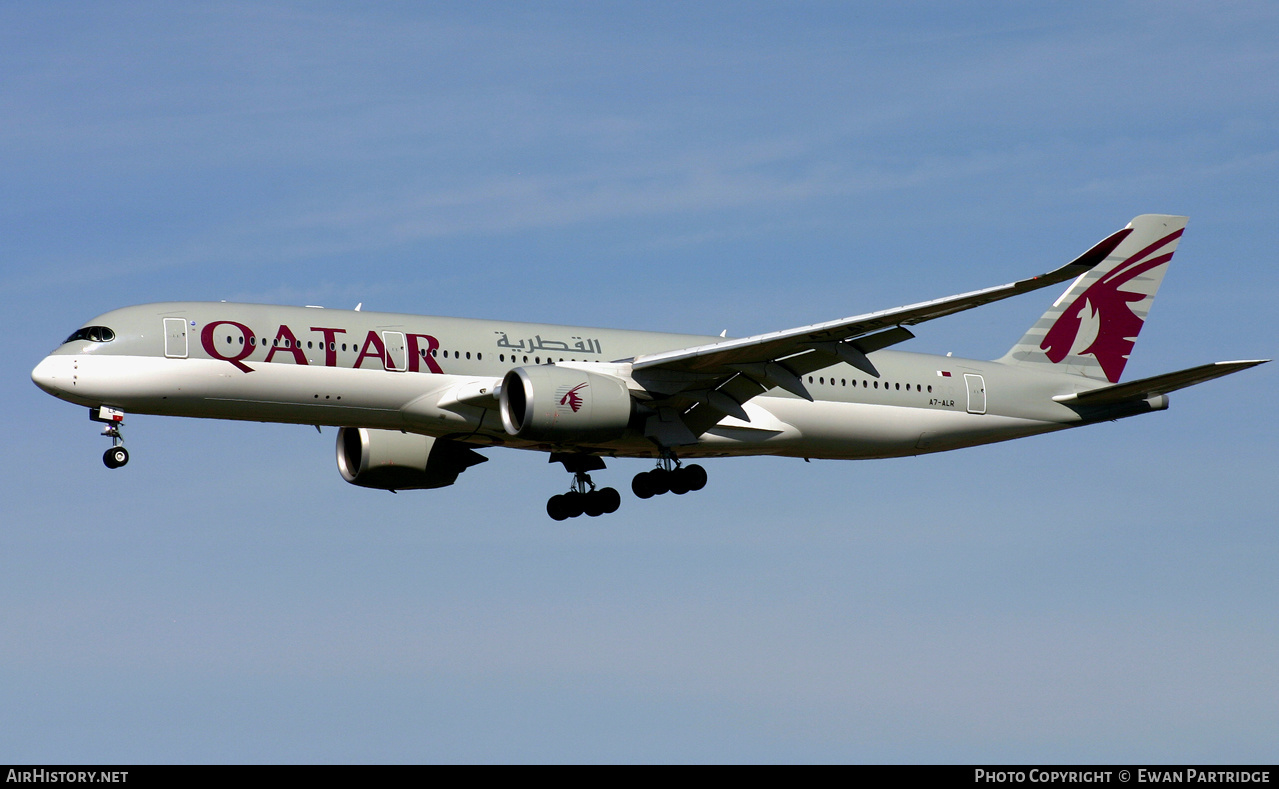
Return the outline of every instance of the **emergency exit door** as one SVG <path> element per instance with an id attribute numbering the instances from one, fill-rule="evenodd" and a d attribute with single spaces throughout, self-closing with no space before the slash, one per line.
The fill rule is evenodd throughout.
<path id="1" fill-rule="evenodd" d="M 184 318 L 165 318 L 163 322 L 165 338 L 165 356 L 171 358 L 186 358 L 188 354 L 188 345 L 187 322 Z"/>
<path id="2" fill-rule="evenodd" d="M 986 394 L 983 376 L 976 374 L 965 374 L 965 380 L 967 387 L 968 398 L 967 411 L 973 414 L 986 414 Z"/>

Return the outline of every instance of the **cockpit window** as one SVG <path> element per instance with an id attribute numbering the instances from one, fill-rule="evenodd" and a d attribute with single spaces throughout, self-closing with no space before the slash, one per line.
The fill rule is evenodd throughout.
<path id="1" fill-rule="evenodd" d="M 91 342 L 109 342 L 116 338 L 114 331 L 107 327 L 103 326 L 90 326 L 81 328 L 68 337 L 64 344 L 79 340 L 85 340 Z"/>

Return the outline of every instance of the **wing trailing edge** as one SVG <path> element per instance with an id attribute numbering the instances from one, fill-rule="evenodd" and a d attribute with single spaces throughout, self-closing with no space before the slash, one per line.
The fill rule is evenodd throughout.
<path id="1" fill-rule="evenodd" d="M 838 345 L 875 332 L 917 324 L 1078 278 L 1102 261 L 1133 231 L 1126 227 L 1110 235 L 1071 262 L 1050 272 L 1003 285 L 881 311 L 801 327 L 699 346 L 640 356 L 633 360 L 634 371 L 656 368 L 671 372 L 719 375 L 734 374 L 733 365 L 774 362 L 813 349 L 848 362 L 865 371 L 864 354 L 910 338 L 910 332 L 886 334 L 889 341 L 872 348 L 854 346 L 848 350 Z"/>
<path id="2" fill-rule="evenodd" d="M 1131 225 L 1106 237 L 1069 263 L 1047 273 L 1003 285 L 881 311 L 796 328 L 640 356 L 631 360 L 631 375 L 636 382 L 662 402 L 669 417 L 651 421 L 646 434 L 663 447 L 689 443 L 728 415 L 744 420 L 743 403 L 775 386 L 810 401 L 812 397 L 801 380 L 808 373 L 841 361 L 877 379 L 880 374 L 867 355 L 914 337 L 907 327 L 1078 278 L 1102 262 L 1133 232 Z"/>

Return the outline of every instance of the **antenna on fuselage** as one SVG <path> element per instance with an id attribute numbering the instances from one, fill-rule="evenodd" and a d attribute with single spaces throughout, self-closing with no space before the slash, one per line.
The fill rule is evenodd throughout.
<path id="1" fill-rule="evenodd" d="M 362 301 L 355 306 L 354 311 L 361 311 L 362 305 Z"/>

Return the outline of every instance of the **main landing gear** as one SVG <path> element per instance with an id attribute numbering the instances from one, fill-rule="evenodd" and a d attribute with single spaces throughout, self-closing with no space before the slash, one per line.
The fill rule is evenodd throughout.
<path id="1" fill-rule="evenodd" d="M 569 492 L 551 497 L 547 503 L 547 514 L 556 521 L 587 515 L 593 517 L 616 511 L 620 505 L 620 494 L 613 488 L 596 489 L 588 472 L 606 468 L 603 459 L 593 455 L 565 453 L 551 453 L 550 462 L 562 462 L 566 470 L 575 476 Z M 632 483 L 632 489 L 637 498 L 646 499 L 669 492 L 679 495 L 704 488 L 707 481 L 707 472 L 699 465 L 695 464 L 684 467 L 672 453 L 661 455 L 656 469 L 636 475 Z"/>
<path id="2" fill-rule="evenodd" d="M 551 497 L 547 503 L 547 514 L 556 521 L 587 515 L 593 517 L 614 512 L 619 508 L 621 499 L 619 492 L 612 487 L 597 489 L 588 472 L 605 468 L 603 460 L 596 456 L 553 453 L 549 462 L 562 462 L 567 470 L 575 475 L 569 492 Z"/>
<path id="3" fill-rule="evenodd" d="M 123 445 L 121 430 L 123 426 L 124 412 L 105 407 L 90 408 L 90 420 L 105 423 L 102 434 L 111 438 L 112 446 L 103 454 L 103 461 L 107 468 L 112 469 L 124 466 L 129 461 L 129 453 Z"/>
<path id="4" fill-rule="evenodd" d="M 695 464 L 683 468 L 679 460 L 672 455 L 662 456 L 656 469 L 646 472 L 642 472 L 634 477 L 632 483 L 632 491 L 638 498 L 645 499 L 670 492 L 679 495 L 689 492 L 702 489 L 707 481 L 707 474 L 702 466 Z"/>

